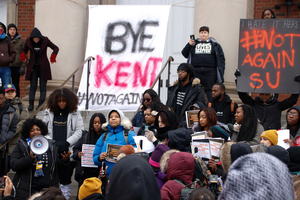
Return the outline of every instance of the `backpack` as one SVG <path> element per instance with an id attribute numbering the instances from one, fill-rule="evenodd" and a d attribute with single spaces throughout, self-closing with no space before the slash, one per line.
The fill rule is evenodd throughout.
<path id="1" fill-rule="evenodd" d="M 127 144 L 128 144 L 128 139 L 129 129 L 124 129 L 123 134 L 124 137 Z M 103 138 L 103 142 L 105 142 L 107 137 L 107 135 L 111 132 L 107 131 L 109 132 L 105 132 Z"/>
<path id="2" fill-rule="evenodd" d="M 231 113 L 234 113 L 234 108 L 235 102 L 233 101 L 231 101 Z M 210 101 L 208 104 L 208 107 L 212 107 L 212 103 Z"/>
<path id="3" fill-rule="evenodd" d="M 197 187 L 197 182 L 200 180 L 197 180 L 189 184 L 184 184 L 186 183 L 182 180 L 178 179 L 173 179 L 173 181 L 174 181 L 184 186 L 184 187 L 181 191 L 181 193 L 180 200 L 188 200 L 190 195 Z"/>

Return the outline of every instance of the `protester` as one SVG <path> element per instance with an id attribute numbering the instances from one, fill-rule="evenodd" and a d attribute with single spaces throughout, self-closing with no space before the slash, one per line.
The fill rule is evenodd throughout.
<path id="1" fill-rule="evenodd" d="M 166 109 L 168 109 L 167 106 L 163 105 L 162 103 L 152 102 L 147 108 L 144 113 L 145 116 L 144 123 L 142 123 L 142 125 L 137 135 L 142 135 L 144 136 L 146 131 L 148 130 L 151 131 L 156 135 L 157 133 L 156 127 L 154 125 L 155 119 L 158 113 L 163 110 Z"/>
<path id="2" fill-rule="evenodd" d="M 79 189 L 85 179 L 92 177 L 98 177 L 100 170 L 100 165 L 98 168 L 90 167 L 82 167 L 81 164 L 81 160 L 83 155 L 84 157 L 84 154 L 82 150 L 82 145 L 85 144 L 95 145 L 96 144 L 98 140 L 104 132 L 101 128 L 102 124 L 106 123 L 106 119 L 105 116 L 101 113 L 96 113 L 92 115 L 92 116 L 89 123 L 89 132 L 85 131 L 84 131 L 82 136 L 80 140 L 76 143 L 73 149 L 73 157 L 75 161 L 78 161 L 78 163 L 75 170 L 75 179 L 78 183 L 78 189 Z"/>
<path id="3" fill-rule="evenodd" d="M 14 186 L 10 178 L 8 177 L 10 176 L 3 176 L 5 183 L 5 187 L 0 189 L 1 192 L 3 192 L 2 194 L 3 196 L 2 195 L 2 200 L 14 200 L 15 198 L 11 194 Z"/>
<path id="4" fill-rule="evenodd" d="M 203 85 L 208 101 L 211 102 L 212 100 L 212 92 L 211 90 L 213 85 L 218 82 L 220 83 L 224 82 L 225 62 L 225 57 L 221 46 L 217 43 L 215 39 L 209 37 L 209 27 L 205 26 L 201 26 L 199 30 L 199 34 L 200 38 L 195 39 L 191 38 L 182 51 L 183 56 L 188 59 L 187 62 L 188 63 L 195 67 L 195 76 L 201 80 L 201 85 Z"/>
<path id="5" fill-rule="evenodd" d="M 191 142 L 192 140 L 191 133 L 188 129 L 181 127 L 180 128 L 173 130 L 168 131 L 167 138 L 168 140 L 167 144 L 170 148 L 171 149 L 176 149 L 183 152 L 187 152 L 191 153 Z"/>
<path id="6" fill-rule="evenodd" d="M 7 142 L 13 138 L 15 134 L 17 127 L 18 119 L 18 115 L 15 111 L 15 108 L 9 105 L 9 104 L 6 100 L 5 93 L 5 89 L 4 87 L 0 87 L 0 129 L 1 133 L 0 142 L 1 149 L 0 154 L 0 176 L 6 175 L 9 171 L 10 168 L 9 163 L 9 145 Z"/>
<path id="7" fill-rule="evenodd" d="M 59 49 L 56 45 L 51 42 L 48 38 L 42 35 L 38 28 L 35 27 L 32 31 L 29 38 L 26 39 L 25 45 L 20 55 L 20 60 L 25 63 L 26 59 L 26 55 L 29 49 L 30 53 L 30 57 L 27 66 L 27 70 L 25 80 L 30 80 L 29 103 L 28 111 L 34 110 L 34 105 L 35 95 L 37 87 L 37 81 L 39 77 L 40 94 L 39 103 L 38 107 L 42 105 L 46 98 L 46 85 L 48 80 L 52 80 L 51 71 L 50 65 L 47 56 L 47 47 L 50 47 L 53 51 L 50 58 L 50 62 L 52 63 L 56 62 L 56 57 L 58 53 Z"/>
<path id="8" fill-rule="evenodd" d="M 0 76 L 2 84 L 2 86 L 11 83 L 11 71 L 9 65 L 15 61 L 16 57 L 16 51 L 14 47 L 14 45 L 12 45 L 10 40 L 6 35 L 6 29 L 5 25 L 1 22 L 0 23 L 0 50 L 1 54 L 0 59 Z"/>
<path id="9" fill-rule="evenodd" d="M 61 190 L 58 188 L 54 187 L 50 187 L 46 189 L 41 192 L 36 193 L 29 198 L 28 200 L 66 200 L 66 199 L 63 195 Z"/>
<path id="10" fill-rule="evenodd" d="M 145 118 L 144 112 L 152 102 L 154 102 L 160 104 L 161 104 L 161 102 L 158 95 L 157 94 L 153 89 L 147 89 L 143 94 L 142 105 L 140 107 L 140 111 L 137 113 L 135 115 L 132 119 L 132 126 L 135 127 L 141 127 L 142 123 L 144 122 L 144 118 Z"/>
<path id="11" fill-rule="evenodd" d="M 106 198 L 108 200 L 131 200 L 135 199 L 142 200 L 159 200 L 161 199 L 159 187 L 156 179 L 149 163 L 143 158 L 134 154 L 133 155 L 129 155 L 123 158 L 119 161 L 116 164 L 113 168 L 111 172 L 108 195 L 107 193 Z"/>
<path id="12" fill-rule="evenodd" d="M 171 111 L 167 109 L 168 110 L 163 110 L 158 113 L 155 120 L 154 125 L 157 129 L 157 133 L 155 136 L 154 133 L 152 131 L 148 131 L 145 133 L 145 137 L 149 140 L 152 141 L 155 146 L 156 146 L 160 143 L 167 144 L 168 136 L 168 131 L 177 129 L 179 124 L 179 120 L 178 117 L 175 112 Z"/>
<path id="13" fill-rule="evenodd" d="M 263 9 L 262 16 L 261 18 L 264 19 L 272 19 L 276 18 L 276 16 L 273 10 L 271 9 L 265 9 L 264 11 Z"/>
<path id="14" fill-rule="evenodd" d="M 223 169 L 226 174 L 227 174 L 230 166 L 232 162 L 231 157 L 231 148 L 233 144 L 235 144 L 237 143 L 232 141 L 228 141 L 226 142 L 221 146 L 220 153 L 220 158 L 222 166 Z"/>
<path id="15" fill-rule="evenodd" d="M 198 124 L 194 125 L 193 130 L 193 132 L 205 131 L 208 132 L 211 127 L 217 125 L 217 117 L 216 113 L 214 109 L 209 107 L 204 107 L 202 110 L 201 108 L 198 114 Z"/>
<path id="16" fill-rule="evenodd" d="M 99 199 L 97 200 L 105 199 L 102 193 L 101 187 L 102 183 L 99 179 L 95 177 L 93 177 L 85 179 L 83 183 L 79 189 L 78 198 L 80 200 L 90 200 Z"/>
<path id="17" fill-rule="evenodd" d="M 290 139 L 286 139 L 283 141 L 290 144 L 290 147 L 295 146 L 299 146 L 300 144 L 300 122 L 299 118 L 300 110 L 300 106 L 294 106 L 287 110 L 286 119 L 287 123 L 285 127 L 286 130 L 287 128 L 290 132 Z"/>
<path id="18" fill-rule="evenodd" d="M 294 146 L 287 149 L 287 150 L 289 154 L 290 162 L 288 163 L 288 167 L 290 172 L 299 172 L 300 170 L 300 147 L 296 146 Z"/>
<path id="19" fill-rule="evenodd" d="M 289 152 L 287 150 L 280 146 L 276 145 L 272 145 L 272 146 L 267 147 L 265 152 L 274 156 L 280 160 L 287 165 L 290 163 L 290 159 Z"/>
<path id="20" fill-rule="evenodd" d="M 8 102 L 10 106 L 14 107 L 18 117 L 17 129 L 19 129 L 23 124 L 28 117 L 29 117 L 28 110 L 27 110 L 25 105 L 24 105 L 19 97 L 16 97 L 16 89 L 14 85 L 12 84 L 8 84 L 4 86 L 5 92 L 6 101 Z M 9 145 L 8 154 L 10 156 L 12 152 L 13 149 L 21 136 L 21 132 L 19 130 L 19 133 L 15 134 L 13 138 L 9 141 Z"/>
<path id="21" fill-rule="evenodd" d="M 234 131 L 231 136 L 231 140 L 237 141 L 239 143 L 246 143 L 250 145 L 256 145 L 260 143 L 260 139 L 259 139 L 261 134 L 264 130 L 261 124 L 258 123 L 258 120 L 256 116 L 256 113 L 253 107 L 248 105 L 242 105 L 237 108 L 235 116 L 236 123 L 234 126 Z"/>
<path id="22" fill-rule="evenodd" d="M 185 115 L 185 111 L 191 110 L 195 107 L 199 108 L 203 108 L 206 104 L 205 96 L 199 79 L 194 77 L 194 67 L 187 63 L 181 63 L 177 69 L 178 76 L 178 80 L 174 82 L 173 86 L 168 88 L 168 97 L 166 105 L 173 108 L 174 112 L 179 116 L 180 122 L 184 122 L 186 119 Z"/>
<path id="23" fill-rule="evenodd" d="M 196 188 L 190 195 L 188 200 L 215 200 L 215 197 L 211 191 L 206 188 Z"/>
<path id="24" fill-rule="evenodd" d="M 82 131 L 84 127 L 83 121 L 79 111 L 77 109 L 78 101 L 78 97 L 74 93 L 69 90 L 65 88 L 60 88 L 62 89 L 57 89 L 50 94 L 48 102 L 47 107 L 43 121 L 47 125 L 50 138 L 56 141 L 56 144 L 58 148 L 58 153 L 62 156 L 70 156 L 71 161 L 68 166 L 59 169 L 60 188 L 67 200 L 69 198 L 71 187 L 71 178 L 74 169 L 76 165 L 76 161 L 74 161 L 72 152 L 75 144 L 82 136 Z"/>
<path id="25" fill-rule="evenodd" d="M 276 130 L 268 130 L 266 131 L 265 131 L 261 134 L 260 139 L 260 144 L 266 144 L 266 146 L 269 146 L 267 147 L 274 145 L 274 146 L 277 145 L 278 141 L 278 134 Z"/>
<path id="26" fill-rule="evenodd" d="M 192 183 L 194 172 L 194 159 L 192 154 L 191 153 L 181 152 L 177 152 L 179 153 L 174 153 L 169 157 L 167 169 L 166 174 L 166 179 L 168 180 L 163 186 L 161 189 L 161 196 L 162 200 L 170 200 L 172 199 L 179 200 L 181 195 L 181 189 L 185 188 L 184 187 L 183 185 L 190 184 Z"/>
<path id="27" fill-rule="evenodd" d="M 208 107 L 212 107 L 215 111 L 217 115 L 218 119 L 218 122 L 220 122 L 224 124 L 231 123 L 233 124 L 234 122 L 234 117 L 237 107 L 238 107 L 236 103 L 230 99 L 230 97 L 226 94 L 225 89 L 225 85 L 222 83 L 217 83 L 213 85 L 212 90 L 212 99 L 213 99 L 210 103 L 209 101 Z"/>
<path id="28" fill-rule="evenodd" d="M 108 144 L 121 145 L 125 145 L 129 144 L 135 146 L 136 148 L 136 145 L 133 136 L 135 136 L 135 132 L 128 130 L 131 128 L 131 124 L 129 120 L 120 109 L 113 109 L 109 111 L 107 119 L 109 120 L 109 121 L 103 124 L 102 127 L 105 131 L 109 131 L 107 133 L 102 135 L 98 140 L 95 147 L 93 154 L 93 160 L 95 165 L 101 166 L 103 161 L 105 161 L 107 168 L 107 175 L 109 178 L 112 168 L 115 163 L 110 161 L 106 160 L 107 155 L 108 156 L 107 152 Z"/>
<path id="29" fill-rule="evenodd" d="M 219 196 L 218 200 L 229 199 L 233 200 L 254 199 L 261 199 L 270 200 L 279 199 L 294 200 L 294 191 L 292 179 L 288 169 L 286 165 L 273 156 L 265 153 L 253 153 L 241 157 L 234 162 L 231 166 L 224 186 Z"/>
<path id="30" fill-rule="evenodd" d="M 158 183 L 160 190 L 163 185 L 164 185 L 165 181 L 164 179 L 166 176 L 166 174 L 162 173 L 160 169 L 160 162 L 162 155 L 167 151 L 171 149 L 166 145 L 162 144 L 158 144 L 155 149 L 152 153 L 151 158 L 150 157 L 149 162 L 152 167 Z"/>
<path id="31" fill-rule="evenodd" d="M 49 144 L 49 148 L 44 154 L 40 155 L 35 155 L 29 147 L 32 140 L 35 136 L 40 135 L 46 136 L 48 133 L 46 126 L 41 119 L 32 118 L 25 121 L 22 128 L 22 136 L 18 142 L 12 153 L 10 162 L 12 170 L 16 172 L 16 173 L 13 179 L 13 182 L 16 188 L 16 199 L 26 199 L 33 194 L 51 186 L 58 187 L 59 185 L 58 170 L 58 166 L 66 166 L 69 160 L 68 156 L 64 156 L 60 160 L 57 150 L 56 144 L 52 139 L 48 139 Z"/>
<path id="32" fill-rule="evenodd" d="M 239 97 L 242 101 L 243 103 L 251 106 L 254 107 L 257 117 L 264 128 L 264 130 L 275 129 L 277 130 L 281 128 L 281 111 L 285 110 L 297 103 L 298 98 L 300 94 L 293 94 L 288 98 L 283 101 L 278 101 L 275 95 L 274 94 L 266 93 L 260 93 L 259 96 L 254 99 L 246 93 L 244 92 L 238 92 Z"/>
<path id="33" fill-rule="evenodd" d="M 20 89 L 19 87 L 20 75 L 24 75 L 25 73 L 25 68 L 26 64 L 25 62 L 21 62 L 20 58 L 20 54 L 25 45 L 25 41 L 17 31 L 17 26 L 14 24 L 12 23 L 7 26 L 8 35 L 7 33 L 7 35 L 11 41 L 11 42 L 15 49 L 17 54 L 16 53 L 16 58 L 14 62 L 10 64 L 11 76 L 12 83 L 16 88 L 16 96 L 19 97 L 20 97 Z"/>

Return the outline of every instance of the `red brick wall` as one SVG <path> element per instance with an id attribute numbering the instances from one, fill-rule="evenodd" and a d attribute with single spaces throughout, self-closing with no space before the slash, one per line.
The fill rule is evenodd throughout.
<path id="1" fill-rule="evenodd" d="M 25 39 L 29 37 L 31 32 L 34 27 L 35 6 L 35 0 L 19 0 L 18 9 L 18 33 Z M 25 76 L 21 76 L 20 81 L 20 96 L 23 97 L 28 94 L 28 92 L 25 87 L 30 84 L 29 81 L 25 81 Z"/>
<path id="2" fill-rule="evenodd" d="M 283 0 L 255 0 L 254 11 L 254 18 L 257 19 L 261 19 L 262 11 L 265 9 L 267 9 L 271 8 L 274 12 L 276 16 L 276 18 L 287 18 L 287 7 L 285 6 L 281 6 L 281 8 L 279 10 L 275 9 L 275 5 L 283 4 L 287 1 Z M 300 8 L 299 10 L 297 6 L 292 6 L 290 10 L 289 18 L 300 18 Z M 278 100 L 281 101 L 289 97 L 291 95 L 289 94 L 280 94 Z M 300 1 L 298 0 L 294 0 L 293 3 L 296 4 L 300 4 Z M 252 96 L 258 96 L 258 93 L 253 93 Z M 298 102 L 297 105 L 300 105 L 300 101 L 298 98 Z"/>

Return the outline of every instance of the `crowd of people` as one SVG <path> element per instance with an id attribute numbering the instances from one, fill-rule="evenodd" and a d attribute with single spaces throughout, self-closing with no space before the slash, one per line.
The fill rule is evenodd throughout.
<path id="1" fill-rule="evenodd" d="M 84 130 L 83 120 L 77 108 L 79 98 L 67 88 L 56 89 L 49 97 L 43 119 L 29 118 L 28 111 L 33 109 L 33 103 L 38 77 L 40 81 L 41 94 L 39 106 L 45 101 L 46 81 L 51 79 L 50 64 L 44 53 L 48 46 L 54 50 L 50 62 L 54 62 L 59 49 L 46 37 L 42 36 L 36 27 L 26 41 L 20 39 L 15 25 L 11 23 L 8 27 L 9 36 L 14 43 L 20 42 L 19 47 L 11 45 L 8 61 L 12 63 L 17 54 L 18 58 L 12 67 L 18 67 L 19 71 L 12 68 L 11 72 L 15 85 L 1 77 L 4 87 L 0 87 L 0 126 L 1 130 L 0 145 L 0 184 L 4 180 L 5 185 L 1 190 L 4 199 L 48 199 L 70 199 L 71 189 L 71 178 L 75 168 L 75 179 L 78 183 L 77 199 L 82 200 L 105 199 L 111 200 L 122 199 L 176 200 L 183 199 L 197 200 L 230 199 L 300 199 L 300 146 L 300 106 L 294 106 L 300 94 L 295 94 L 283 101 L 278 101 L 278 94 L 263 93 L 254 99 L 246 93 L 238 92 L 239 96 L 244 104 L 238 106 L 228 95 L 224 84 L 225 58 L 221 45 L 209 36 L 209 28 L 205 26 L 199 29 L 200 38 L 196 39 L 192 37 L 181 53 L 188 59 L 187 63 L 182 63 L 177 67 L 178 79 L 170 88 L 166 104 L 162 103 L 154 89 L 147 89 L 143 94 L 140 109 L 131 120 L 118 108 L 111 109 L 106 116 L 102 113 L 94 113 L 90 119 L 88 130 Z M 215 138 L 223 141 L 218 155 L 209 159 L 199 157 L 192 147 L 192 135 L 200 132 L 207 139 Z M 15 79 L 25 73 L 24 63 L 27 51 L 31 51 L 26 77 L 30 82 L 29 109 L 25 107 L 19 97 L 19 84 Z M 191 127 L 187 127 L 186 111 L 197 111 L 197 122 Z M 32 147 L 36 145 L 45 145 L 45 143 L 37 143 L 37 138 L 41 138 L 48 144 L 43 152 L 38 152 Z M 278 133 L 278 129 L 287 129 L 290 134 L 288 138 L 279 141 Z M 0 43 L 8 44 L 6 37 L 1 37 L 6 31 L 5 26 L 0 23 Z M 143 142 L 136 142 L 136 136 L 143 138 L 152 148 L 150 152 L 144 150 Z M 268 9 L 263 12 L 262 18 L 275 18 L 272 10 Z M 82 164 L 89 154 L 94 165 L 89 167 Z M 281 111 L 286 110 L 286 125 L 281 126 Z M 93 146 L 93 151 L 88 153 L 83 150 L 84 145 Z M 12 181 L 7 175 L 10 170 L 16 171 Z M 279 142 L 288 144 L 288 149 L 278 145 Z M 20 132 L 15 131 L 20 128 Z"/>

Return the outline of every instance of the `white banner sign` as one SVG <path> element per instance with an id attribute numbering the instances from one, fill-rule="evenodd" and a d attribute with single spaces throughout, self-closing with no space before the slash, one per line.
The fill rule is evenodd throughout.
<path id="1" fill-rule="evenodd" d="M 145 90 L 150 88 L 161 68 L 167 28 L 170 6 L 120 6 L 116 5 L 110 6 L 104 6 L 89 6 L 89 21 L 88 36 L 86 52 L 86 58 L 92 55 L 95 59 L 91 65 L 91 71 L 89 81 L 89 94 L 88 98 L 89 110 L 109 110 L 113 108 L 117 108 L 127 111 L 135 111 L 141 103 L 142 98 L 142 94 Z M 78 92 L 79 102 L 79 110 L 85 110 L 86 98 L 87 70 L 85 65 L 82 75 Z"/>

